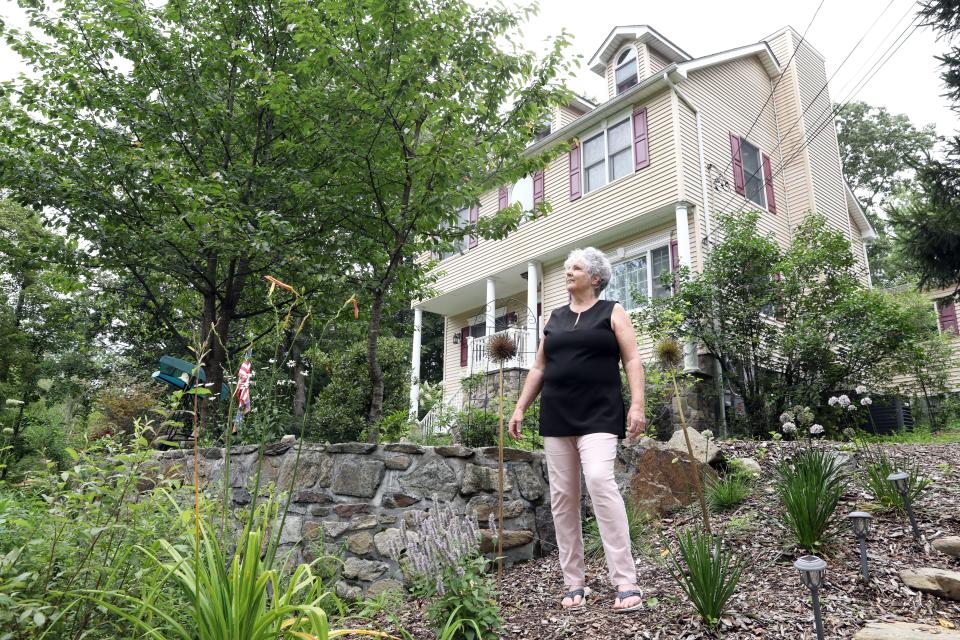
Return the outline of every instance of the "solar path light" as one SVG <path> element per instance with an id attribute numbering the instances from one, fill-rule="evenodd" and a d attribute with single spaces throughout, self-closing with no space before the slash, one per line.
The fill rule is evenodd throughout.
<path id="1" fill-rule="evenodd" d="M 825 561 L 818 557 L 813 555 L 805 555 L 795 561 L 794 566 L 801 574 L 801 578 L 804 585 L 810 589 L 812 598 L 812 605 L 817 636 L 818 640 L 824 640 L 824 636 L 818 591 L 823 582 L 824 574 L 827 565 Z"/>
<path id="2" fill-rule="evenodd" d="M 912 528 L 913 536 L 916 542 L 921 542 L 921 533 L 917 524 L 912 508 L 909 492 L 910 477 L 908 473 L 904 472 L 897 472 L 889 475 L 887 480 L 893 483 L 897 491 L 903 500 L 909 519 Z"/>
<path id="3" fill-rule="evenodd" d="M 869 581 L 868 559 L 866 548 L 866 537 L 869 532 L 869 523 L 872 517 L 868 512 L 856 511 L 847 515 L 851 522 L 854 534 L 858 538 L 861 566 L 861 573 L 862 577 L 865 582 Z"/>

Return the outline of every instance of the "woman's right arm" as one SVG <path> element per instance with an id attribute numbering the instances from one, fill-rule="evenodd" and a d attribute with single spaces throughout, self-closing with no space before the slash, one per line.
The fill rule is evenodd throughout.
<path id="1" fill-rule="evenodd" d="M 545 361 L 544 354 L 544 337 L 540 342 L 536 356 L 535 362 L 528 372 L 525 383 L 509 423 L 509 433 L 512 438 L 517 439 L 521 438 L 521 429 L 524 411 L 529 407 L 540 392 L 542 387 Z"/>

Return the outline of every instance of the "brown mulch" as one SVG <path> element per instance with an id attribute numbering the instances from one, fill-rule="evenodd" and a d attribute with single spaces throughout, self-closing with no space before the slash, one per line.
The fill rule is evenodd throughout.
<path id="1" fill-rule="evenodd" d="M 586 608 L 566 612 L 559 605 L 562 588 L 557 554 L 506 569 L 500 604 L 505 625 L 503 637 L 521 639 L 607 639 L 692 640 L 698 638 L 754 639 L 759 638 L 815 639 L 809 594 L 791 563 L 803 553 L 789 546 L 782 524 L 782 513 L 771 484 L 773 463 L 802 443 L 763 443 L 735 441 L 722 444 L 727 457 L 749 456 L 759 460 L 764 469 L 749 499 L 732 512 L 712 515 L 713 531 L 723 531 L 729 542 L 750 560 L 721 625 L 711 634 L 704 629 L 695 611 L 666 570 L 665 548 L 675 549 L 675 532 L 700 520 L 699 511 L 689 508 L 653 524 L 647 536 L 648 550 L 637 559 L 638 575 L 648 603 L 642 611 L 626 614 L 612 613 L 613 588 L 607 581 L 604 561 L 588 564 L 587 582 L 594 592 Z M 871 580 L 869 586 L 859 580 L 859 558 L 856 540 L 844 521 L 835 543 L 821 555 L 828 563 L 826 582 L 820 593 L 827 639 L 849 639 L 869 621 L 906 621 L 960 628 L 960 604 L 913 591 L 900 582 L 897 571 L 904 568 L 939 567 L 960 570 L 960 563 L 931 549 L 928 542 L 921 546 L 914 543 L 906 516 L 890 513 L 874 515 L 868 540 Z M 937 445 L 886 445 L 889 456 L 903 456 L 919 463 L 924 476 L 934 480 L 931 489 L 914 509 L 927 541 L 947 535 L 960 535 L 960 443 Z M 420 640 L 433 638 L 423 618 L 423 603 L 407 601 L 396 613 L 407 630 Z M 841 515 L 862 507 L 872 500 L 857 480 L 838 511 Z M 758 448 L 768 450 L 764 458 L 757 454 Z M 816 446 L 841 446 L 833 443 L 820 443 Z"/>

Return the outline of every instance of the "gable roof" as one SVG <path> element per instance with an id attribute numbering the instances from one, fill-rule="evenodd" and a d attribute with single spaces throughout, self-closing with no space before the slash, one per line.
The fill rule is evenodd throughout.
<path id="1" fill-rule="evenodd" d="M 678 69 L 683 73 L 728 62 L 734 60 L 752 56 L 758 56 L 768 74 L 772 78 L 780 75 L 782 71 L 780 64 L 769 45 L 763 41 L 697 58 L 678 64 Z"/>
<path id="2" fill-rule="evenodd" d="M 613 28 L 610 33 L 592 57 L 587 65 L 590 69 L 601 76 L 605 75 L 607 64 L 612 56 L 627 42 L 636 41 L 643 43 L 665 57 L 668 62 L 680 62 L 692 59 L 690 55 L 647 24 L 633 26 L 618 26 Z"/>

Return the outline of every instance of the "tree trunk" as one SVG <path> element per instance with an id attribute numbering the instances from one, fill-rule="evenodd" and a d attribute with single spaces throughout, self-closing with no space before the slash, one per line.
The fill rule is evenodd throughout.
<path id="1" fill-rule="evenodd" d="M 367 423 L 368 442 L 377 443 L 379 436 L 377 425 L 383 414 L 384 378 L 378 359 L 378 342 L 381 329 L 383 300 L 382 290 L 376 289 L 373 294 L 371 305 L 371 317 L 368 332 L 367 356 L 369 377 L 371 384 L 371 400 Z"/>

